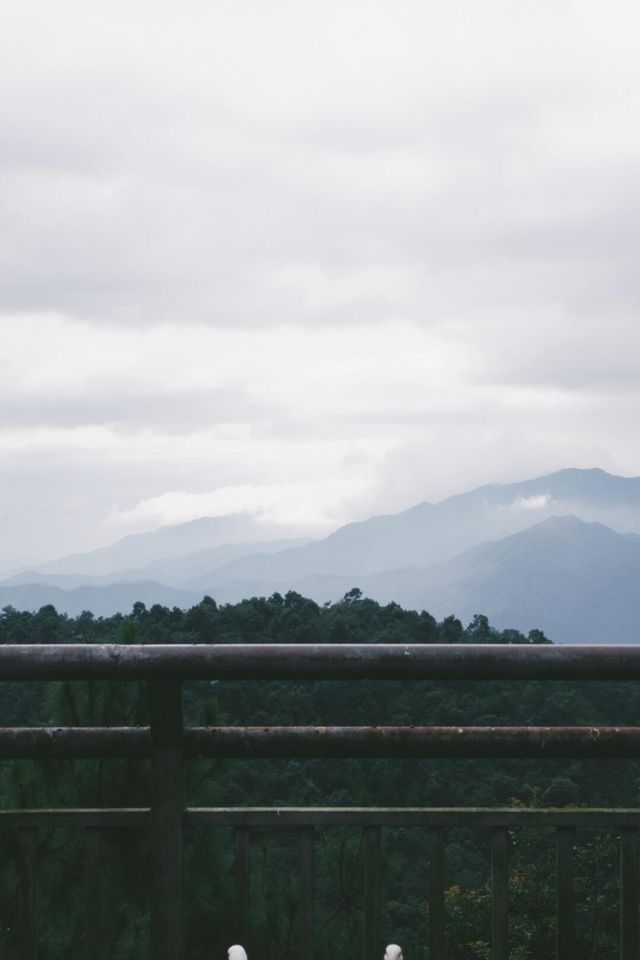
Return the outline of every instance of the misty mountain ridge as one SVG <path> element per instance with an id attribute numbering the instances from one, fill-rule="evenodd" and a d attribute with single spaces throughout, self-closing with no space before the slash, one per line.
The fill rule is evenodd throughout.
<path id="1" fill-rule="evenodd" d="M 200 552 L 220 548 L 228 553 L 237 552 L 241 545 L 251 544 L 254 552 L 266 544 L 287 540 L 291 541 L 290 545 L 298 545 L 301 539 L 287 536 L 289 531 L 281 525 L 257 521 L 251 514 L 241 513 L 217 517 L 202 517 L 185 523 L 160 527 L 156 531 L 128 535 L 115 543 L 86 553 L 75 554 L 38 565 L 38 572 L 44 574 L 79 574 L 83 576 L 107 576 L 115 574 L 122 579 L 128 579 L 128 572 Z"/>
<path id="2" fill-rule="evenodd" d="M 25 572 L 0 585 L 0 603 L 35 609 L 40 597 L 68 613 L 84 601 L 84 609 L 129 612 L 132 589 L 139 599 L 171 606 L 195 602 L 207 593 L 221 603 L 293 589 L 319 602 L 336 601 L 355 585 L 373 599 L 429 611 L 440 619 L 451 614 L 469 621 L 478 612 L 487 614 L 498 628 L 542 629 L 559 642 L 633 642 L 640 638 L 640 611 L 635 600 L 640 582 L 640 478 L 614 477 L 601 470 L 568 469 L 520 483 L 483 486 L 434 504 L 422 503 L 405 511 L 345 525 L 320 541 L 274 541 L 217 544 L 189 551 L 194 539 L 218 536 L 231 528 L 238 518 L 206 518 L 189 524 L 132 537 L 82 558 L 82 568 L 72 571 L 73 557 L 56 562 L 52 571 Z M 128 567 L 98 573 L 126 553 Z"/>

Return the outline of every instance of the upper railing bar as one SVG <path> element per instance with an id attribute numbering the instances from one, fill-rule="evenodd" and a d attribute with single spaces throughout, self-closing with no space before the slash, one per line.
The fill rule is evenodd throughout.
<path id="1" fill-rule="evenodd" d="M 554 645 L 384 644 L 285 644 L 107 645 L 82 644 L 54 645 L 22 644 L 0 646 L 0 680 L 111 679 L 147 680 L 161 678 L 181 679 L 292 680 L 414 679 L 449 680 L 640 680 L 640 645 Z"/>
<path id="2" fill-rule="evenodd" d="M 472 758 L 571 758 L 640 759 L 640 727 L 421 727 L 417 726 L 329 727 L 310 726 L 304 727 L 228 727 L 186 728 L 182 743 L 186 756 L 213 758 Z M 20 727 L 0 729 L 0 758 L 34 758 L 38 759 L 123 757 L 142 758 L 151 756 L 151 740 L 149 727 Z"/>

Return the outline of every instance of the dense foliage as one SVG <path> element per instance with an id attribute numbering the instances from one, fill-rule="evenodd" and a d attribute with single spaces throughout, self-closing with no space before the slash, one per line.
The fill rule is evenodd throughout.
<path id="1" fill-rule="evenodd" d="M 197 761 L 189 764 L 187 794 L 192 805 L 610 805 L 637 805 L 637 763 L 561 761 L 294 761 Z M 360 682 L 282 683 L 194 682 L 185 687 L 187 723 L 288 724 L 635 724 L 640 708 L 640 693 L 633 684 Z M 209 597 L 189 611 L 135 605 L 130 616 L 67 618 L 48 606 L 33 614 L 6 609 L 0 617 L 0 643 L 214 643 L 219 642 L 356 643 L 547 643 L 541 632 L 495 631 L 481 615 L 465 628 L 453 616 L 438 624 L 430 615 L 366 600 L 354 589 L 339 603 L 322 607 L 294 593 L 218 607 Z M 144 761 L 30 762 L 2 763 L 0 785 L 3 807 L 129 805 L 149 803 L 149 769 Z M 149 711 L 144 683 L 2 684 L 0 724 L 146 724 Z M 149 875 L 145 838 L 110 830 L 102 878 L 106 932 L 101 960 L 126 960 L 147 955 Z M 320 831 L 317 856 L 318 958 L 359 952 L 362 888 L 362 841 L 357 831 Z M 209 829 L 188 837 L 189 960 L 223 957 L 233 936 L 231 853 L 228 832 Z M 487 831 L 451 830 L 447 845 L 448 960 L 480 960 L 488 956 L 490 901 Z M 41 959 L 80 955 L 83 936 L 83 845 L 76 831 L 39 831 L 41 918 Z M 296 956 L 295 837 L 255 834 L 252 873 L 255 960 L 273 960 Z M 514 833 L 511 881 L 513 960 L 536 960 L 553 954 L 553 838 L 523 829 Z M 387 830 L 384 839 L 384 936 L 401 941 L 409 960 L 426 960 L 427 839 L 420 830 Z M 584 835 L 579 846 L 577 882 L 582 947 L 585 957 L 614 955 L 617 896 L 614 837 Z M 21 875 L 19 837 L 7 837 L 0 872 L 2 922 L 0 957 L 16 957 Z"/>

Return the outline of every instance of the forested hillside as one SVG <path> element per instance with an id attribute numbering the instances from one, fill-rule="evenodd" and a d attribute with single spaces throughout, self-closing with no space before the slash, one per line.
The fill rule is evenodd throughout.
<path id="1" fill-rule="evenodd" d="M 628 761 L 294 761 L 197 761 L 190 764 L 186 791 L 191 805 L 637 805 L 638 765 Z M 187 723 L 272 724 L 635 724 L 640 711 L 640 690 L 635 684 L 362 682 L 284 683 L 201 682 L 185 685 Z M 542 632 L 497 631 L 479 614 L 466 627 L 451 617 L 439 623 L 430 615 L 366 600 L 354 589 L 341 602 L 322 607 L 295 593 L 218 607 L 210 598 L 188 611 L 136 605 L 130 615 L 98 620 L 88 613 L 72 620 L 47 607 L 34 614 L 5 609 L 0 619 L 0 643 L 239 643 L 243 642 L 320 643 L 548 643 Z M 3 807 L 137 805 L 148 804 L 148 765 L 141 761 L 23 762 L 2 763 L 0 783 Z M 146 686 L 134 683 L 2 684 L 0 724 L 147 724 Z M 230 841 L 225 831 L 209 829 L 190 836 L 188 856 L 189 960 L 223 956 L 232 936 L 232 883 Z M 323 830 L 318 843 L 318 958 L 357 952 L 361 911 L 361 839 L 357 831 Z M 488 956 L 489 883 L 488 836 L 480 830 L 452 830 L 447 847 L 447 906 L 451 931 L 447 960 L 481 960 Z M 42 945 L 40 959 L 80 955 L 83 932 L 82 895 L 83 846 L 75 833 L 40 831 Z M 296 937 L 295 837 L 255 835 L 252 876 L 257 960 L 294 957 Z M 103 956 L 117 960 L 146 956 L 149 875 L 144 856 L 144 837 L 133 843 L 124 830 L 112 832 L 103 882 L 108 934 Z M 410 960 L 425 960 L 427 850 L 423 831 L 387 830 L 384 839 L 385 937 L 401 941 Z M 513 934 L 517 960 L 535 960 L 552 954 L 554 893 L 551 837 L 519 830 L 514 851 L 512 887 L 515 915 Z M 616 924 L 615 837 L 584 836 L 578 859 L 578 888 L 585 956 L 612 955 Z M 18 899 L 18 854 L 14 839 L 7 837 L 0 875 L 3 917 L 0 956 L 18 956 L 14 934 Z"/>

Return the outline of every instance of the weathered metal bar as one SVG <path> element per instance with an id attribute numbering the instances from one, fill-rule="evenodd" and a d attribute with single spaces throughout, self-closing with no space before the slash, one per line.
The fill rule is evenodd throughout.
<path id="1" fill-rule="evenodd" d="M 210 758 L 441 758 L 561 758 L 640 759 L 640 727 L 263 727 L 215 727 L 189 728 L 184 731 L 184 750 L 186 756 Z M 152 754 L 149 728 L 34 727 L 0 729 L 0 758 L 35 758 L 39 759 L 124 757 L 145 758 Z"/>
<path id="2" fill-rule="evenodd" d="M 378 960 L 380 941 L 380 870 L 381 832 L 379 826 L 367 826 L 364 831 L 364 921 L 363 954 L 364 960 Z"/>
<path id="3" fill-rule="evenodd" d="M 491 834 L 492 874 L 492 941 L 491 950 L 492 960 L 508 960 L 508 868 L 509 834 L 506 827 L 494 827 Z"/>
<path id="4" fill-rule="evenodd" d="M 235 827 L 234 832 L 234 872 L 235 894 L 235 908 L 236 912 L 235 921 L 236 932 L 233 937 L 240 943 L 249 944 L 250 936 L 250 833 L 248 827 Z"/>
<path id="5" fill-rule="evenodd" d="M 429 872 L 428 895 L 428 908 L 429 928 L 428 935 L 430 960 L 444 960 L 444 951 L 445 947 L 444 938 L 445 925 L 444 908 L 444 893 L 445 877 L 444 868 L 445 846 L 445 838 L 444 827 L 432 827 L 429 831 Z"/>
<path id="6" fill-rule="evenodd" d="M 421 808 L 358 808 L 354 807 L 306 808 L 188 808 L 185 815 L 186 825 L 207 825 L 246 826 L 271 828 L 280 827 L 290 829 L 312 825 L 319 827 L 347 826 L 420 827 L 502 827 L 515 828 L 525 826 L 546 828 L 575 827 L 621 829 L 625 827 L 640 828 L 640 809 L 574 808 Z M 0 825 L 4 822 L 0 812 Z"/>
<path id="7" fill-rule="evenodd" d="M 185 747 L 188 755 L 201 757 L 292 758 L 492 758 L 579 758 L 640 759 L 640 727 L 427 727 L 411 726 L 383 727 L 277 727 L 226 727 L 192 728 L 185 732 Z"/>
<path id="8" fill-rule="evenodd" d="M 0 728 L 0 759 L 22 758 L 45 759 L 74 758 L 86 758 L 151 757 L 151 741 L 149 728 L 124 727 L 120 728 L 92 727 L 18 727 L 14 728 Z"/>
<path id="9" fill-rule="evenodd" d="M 35 645 L 13 644 L 0 646 L 0 680 L 45 679 L 129 679 L 133 680 L 170 679 L 295 679 L 300 680 L 341 679 L 524 680 L 640 680 L 640 645 L 595 645 L 405 644 L 265 644 L 133 645 L 101 644 Z"/>
<path id="10" fill-rule="evenodd" d="M 61 809 L 34 809 L 0 810 L 0 828 L 39 827 L 111 827 L 146 828 L 151 825 L 151 812 L 149 808 L 65 808 Z"/>
<path id="11" fill-rule="evenodd" d="M 313 956 L 314 893 L 314 854 L 315 832 L 313 827 L 302 827 L 299 832 L 299 876 L 300 880 L 299 901 L 299 934 L 298 952 L 299 960 L 312 960 Z"/>
<path id="12" fill-rule="evenodd" d="M 623 828 L 620 840 L 620 869 L 621 883 L 620 906 L 620 960 L 638 960 L 638 907 L 639 887 L 638 830 L 633 828 Z"/>
<path id="13" fill-rule="evenodd" d="M 437 827 L 535 827 L 546 828 L 567 827 L 623 829 L 640 829 L 640 808 L 612 808 L 413 808 L 409 807 L 379 808 L 338 807 L 322 808 L 193 807 L 185 810 L 184 821 L 187 826 L 241 826 L 294 829 L 305 826 L 329 827 L 334 826 Z M 0 810 L 0 828 L 37 827 L 116 827 L 145 829 L 151 826 L 151 810 L 147 808 L 68 808 L 59 810 L 43 809 Z"/>
<path id="14" fill-rule="evenodd" d="M 101 907 L 102 834 L 100 829 L 92 826 L 85 828 L 85 853 L 84 868 L 85 908 L 86 912 L 85 923 L 84 954 L 85 960 L 101 960 L 102 948 Z"/>
<path id="15" fill-rule="evenodd" d="M 558 827 L 557 834 L 557 960 L 574 960 L 575 955 L 574 904 L 573 875 L 573 847 L 575 839 L 575 828 L 570 826 Z"/>
<path id="16" fill-rule="evenodd" d="M 31 827 L 22 827 L 19 833 L 19 867 L 20 923 L 20 955 L 23 960 L 37 960 L 38 947 L 37 924 L 37 834 L 35 829 Z"/>
<path id="17" fill-rule="evenodd" d="M 154 862 L 151 916 L 151 952 L 154 960 L 184 960 L 183 836 L 184 782 L 182 683 L 176 680 L 154 680 L 150 688 L 152 755 L 152 841 Z"/>

